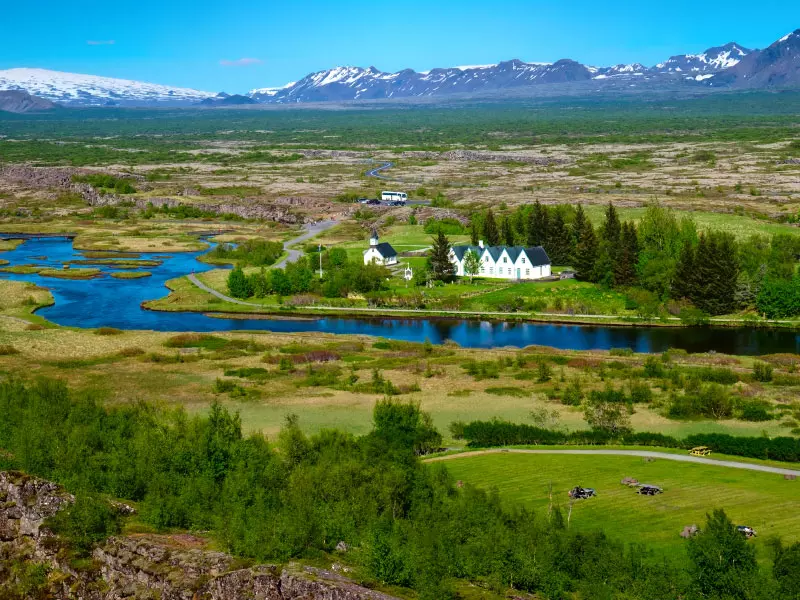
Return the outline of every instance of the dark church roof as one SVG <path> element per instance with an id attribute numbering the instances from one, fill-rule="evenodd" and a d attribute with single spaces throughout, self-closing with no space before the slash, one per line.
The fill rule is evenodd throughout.
<path id="1" fill-rule="evenodd" d="M 391 245 L 387 242 L 383 242 L 378 244 L 375 248 L 379 253 L 379 254 L 385 258 L 389 258 L 392 257 L 397 256 L 397 253 Z"/>

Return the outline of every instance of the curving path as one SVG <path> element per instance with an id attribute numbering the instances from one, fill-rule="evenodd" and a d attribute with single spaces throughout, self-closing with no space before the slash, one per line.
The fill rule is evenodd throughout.
<path id="1" fill-rule="evenodd" d="M 381 165 L 370 170 L 365 173 L 365 176 L 372 177 L 380 179 L 389 181 L 394 180 L 386 175 L 382 175 L 381 172 L 390 168 L 394 166 L 394 162 L 386 162 Z"/>
<path id="2" fill-rule="evenodd" d="M 283 247 L 287 254 L 287 256 L 273 266 L 273 268 L 284 268 L 288 263 L 295 262 L 303 255 L 302 251 L 291 248 L 293 246 L 312 238 L 337 224 L 335 220 L 326 220 L 304 226 L 304 233 L 283 243 Z M 226 295 L 206 285 L 199 280 L 194 273 L 187 275 L 188 280 L 196 286 L 201 289 L 224 301 L 240 305 L 264 308 L 262 304 L 253 303 L 234 298 Z"/>
<path id="3" fill-rule="evenodd" d="M 302 256 L 303 252 L 299 250 L 292 249 L 291 247 L 312 238 L 338 224 L 333 220 L 326 220 L 304 226 L 305 232 L 299 236 L 284 242 L 283 246 L 288 255 L 272 267 L 275 268 L 284 268 L 288 263 L 295 262 Z"/>
<path id="4" fill-rule="evenodd" d="M 733 461 L 712 459 L 687 455 L 648 451 L 600 449 L 596 450 L 567 449 L 563 450 L 549 449 L 491 449 L 465 452 L 426 459 L 422 462 L 436 462 L 489 454 L 504 453 L 533 454 L 598 455 L 628 456 L 659 459 L 702 464 L 770 473 L 781 475 L 791 475 L 800 476 L 800 471 L 770 466 Z"/>

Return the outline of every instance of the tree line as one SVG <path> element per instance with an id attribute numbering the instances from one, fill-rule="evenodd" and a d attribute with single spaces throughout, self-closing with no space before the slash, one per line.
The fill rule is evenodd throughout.
<path id="1" fill-rule="evenodd" d="M 599 228 L 594 226 L 581 206 L 560 205 L 546 206 L 537 201 L 534 205 L 520 207 L 498 219 L 491 209 L 473 216 L 470 227 L 471 242 L 476 245 L 481 239 L 488 245 L 506 245 L 543 246 L 554 265 L 574 267 L 577 279 L 624 290 L 643 290 L 651 302 L 672 301 L 709 315 L 727 314 L 740 310 L 755 310 L 769 318 L 800 316 L 800 278 L 797 273 L 797 260 L 800 255 L 800 235 L 778 234 L 770 237 L 755 234 L 740 243 L 729 233 L 715 230 L 699 231 L 695 222 L 688 216 L 678 217 L 674 211 L 658 203 L 651 203 L 638 223 L 622 221 L 616 208 L 609 202 Z"/>
<path id="2" fill-rule="evenodd" d="M 711 514 L 701 533 L 687 542 L 687 561 L 656 560 L 641 544 L 626 546 L 600 531 L 578 532 L 570 528 L 557 502 L 545 514 L 502 503 L 497 495 L 468 485 L 458 486 L 443 465 L 423 465 L 418 456 L 441 446 L 441 437 L 417 405 L 382 399 L 375 405 L 371 432 L 359 437 L 329 428 L 309 437 L 301 431 L 297 418 L 289 415 L 273 446 L 260 434 L 243 435 L 239 416 L 214 403 L 206 416 L 190 416 L 182 409 L 168 410 L 144 403 L 104 407 L 90 394 L 74 393 L 62 381 L 42 380 L 32 385 L 10 380 L 0 383 L 0 469 L 17 469 L 64 484 L 78 499 L 78 503 L 50 524 L 66 538 L 71 552 L 87 555 L 93 545 L 122 527 L 106 498 L 136 501 L 141 522 L 160 531 L 177 528 L 209 531 L 228 552 L 262 561 L 285 561 L 333 552 L 340 541 L 355 550 L 344 557 L 366 581 L 411 588 L 421 600 L 456 599 L 459 580 L 473 581 L 501 595 L 511 588 L 549 599 L 576 598 L 676 599 L 727 598 L 752 600 L 799 597 L 800 544 L 774 546 L 772 569 L 758 566 L 754 550 L 722 511 Z M 0 586 L 8 575 L 6 563 L 0 563 Z"/>
<path id="3" fill-rule="evenodd" d="M 328 298 L 347 297 L 349 293 L 370 294 L 387 289 L 386 281 L 391 273 L 384 266 L 373 264 L 366 265 L 358 261 L 350 261 L 345 249 L 335 248 L 322 253 L 322 277 L 314 264 L 316 257 L 301 257 L 298 261 L 288 264 L 283 268 L 263 269 L 248 275 L 238 264 L 229 274 L 227 284 L 230 295 L 235 298 L 263 298 L 273 294 L 283 296 L 309 293 L 318 294 Z"/>

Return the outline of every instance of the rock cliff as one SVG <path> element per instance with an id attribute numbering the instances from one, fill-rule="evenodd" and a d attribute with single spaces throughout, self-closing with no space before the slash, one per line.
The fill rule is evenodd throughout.
<path id="1" fill-rule="evenodd" d="M 59 542 L 47 529 L 45 520 L 73 502 L 74 498 L 56 484 L 12 472 L 0 472 L 0 597 L 19 597 L 4 591 L 18 589 L 20 565 L 42 564 L 48 569 L 46 588 L 38 596 L 62 600 L 140 600 L 391 600 L 395 598 L 359 585 L 335 572 L 293 564 L 281 567 L 273 565 L 251 566 L 227 554 L 204 549 L 205 540 L 189 535 L 142 535 L 114 537 L 95 549 L 90 560 L 78 566 L 67 560 Z"/>

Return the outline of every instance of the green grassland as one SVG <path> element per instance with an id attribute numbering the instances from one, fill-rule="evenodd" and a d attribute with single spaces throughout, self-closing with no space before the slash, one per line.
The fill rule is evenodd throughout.
<path id="1" fill-rule="evenodd" d="M 447 468 L 455 478 L 480 487 L 496 489 L 504 501 L 521 503 L 542 513 L 548 511 L 550 483 L 553 491 L 553 505 L 559 506 L 566 517 L 569 510 L 568 490 L 577 485 L 595 488 L 599 496 L 574 503 L 569 527 L 585 530 L 603 530 L 625 543 L 643 543 L 659 554 L 682 556 L 685 542 L 679 535 L 684 526 L 704 523 L 705 514 L 716 508 L 724 508 L 734 522 L 754 527 L 760 536 L 753 541 L 762 557 L 766 556 L 765 540 L 774 534 L 788 541 L 797 541 L 800 537 L 800 492 L 797 481 L 789 481 L 778 475 L 713 466 L 661 460 L 650 462 L 638 457 L 533 455 L 498 453 L 447 460 Z M 641 496 L 619 482 L 625 477 L 634 477 L 641 482 L 662 486 L 665 491 L 662 495 L 651 497 Z"/>

